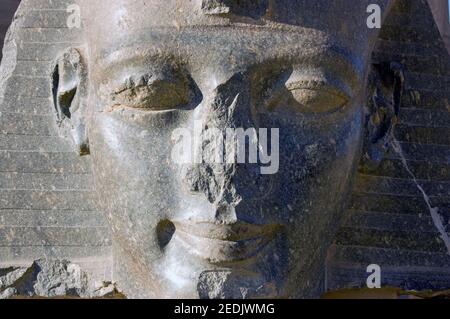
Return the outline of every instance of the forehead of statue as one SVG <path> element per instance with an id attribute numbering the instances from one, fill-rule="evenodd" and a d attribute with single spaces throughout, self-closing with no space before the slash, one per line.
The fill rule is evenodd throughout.
<path id="1" fill-rule="evenodd" d="M 251 55 L 270 54 L 277 56 L 300 52 L 304 54 L 310 51 L 315 54 L 324 47 L 336 47 L 364 60 L 369 54 L 378 32 L 367 27 L 367 3 L 378 2 L 385 9 L 389 0 L 362 0 L 358 1 L 348 0 L 264 0 L 258 1 L 240 0 L 116 0 L 78 0 L 82 5 L 81 12 L 84 22 L 85 32 L 90 48 L 91 63 L 125 47 L 146 47 L 150 44 L 165 52 L 177 52 L 184 57 L 189 56 L 200 55 L 201 48 L 205 48 L 205 52 L 230 51 L 240 59 L 244 54 Z M 269 56 L 264 56 L 264 60 L 270 60 Z"/>
<path id="2" fill-rule="evenodd" d="M 378 4 L 384 12 L 389 6 L 390 0 L 313 0 L 202 0 L 95 0 L 78 0 L 82 7 L 82 14 L 86 26 L 92 33 L 96 32 L 113 36 L 118 33 L 129 32 L 134 29 L 168 26 L 176 27 L 241 24 L 246 25 L 276 25 L 297 26 L 324 31 L 350 37 L 356 34 L 362 34 L 371 33 L 367 26 L 368 5 Z"/>

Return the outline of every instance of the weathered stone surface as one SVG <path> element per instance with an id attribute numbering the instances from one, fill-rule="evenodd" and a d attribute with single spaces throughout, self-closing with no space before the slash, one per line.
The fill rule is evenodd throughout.
<path id="1" fill-rule="evenodd" d="M 19 4 L 20 0 L 3 0 L 1 5 L 0 16 L 0 62 L 2 58 L 2 49 L 5 37 L 7 30 L 10 25 L 13 18 L 14 13 L 16 10 Z"/>
<path id="2" fill-rule="evenodd" d="M 73 153 L 71 144 L 61 140 L 56 132 L 52 116 L 54 112 L 52 105 L 50 75 L 54 67 L 53 62 L 58 52 L 54 48 L 70 46 L 80 34 L 79 30 L 72 30 L 63 25 L 68 16 L 66 9 L 74 1 L 32 1 L 24 0 L 21 5 L 7 36 L 0 74 L 0 172 L 1 177 L 0 194 L 0 268 L 30 262 L 46 256 L 48 260 L 67 259 L 78 263 L 91 274 L 93 280 L 111 280 L 110 237 L 104 214 L 98 210 L 92 194 L 93 186 L 89 160 L 79 158 Z M 13 288 L 4 291 L 3 295 L 14 294 Z"/>
<path id="3" fill-rule="evenodd" d="M 50 261 L 43 259 L 32 262 L 34 263 L 29 267 L 22 267 L 16 268 L 0 269 L 0 299 L 15 298 L 35 298 L 39 297 L 54 298 L 58 297 L 87 298 L 107 298 L 122 297 L 113 283 L 107 282 L 92 282 L 87 274 L 77 265 L 64 260 L 60 261 Z"/>

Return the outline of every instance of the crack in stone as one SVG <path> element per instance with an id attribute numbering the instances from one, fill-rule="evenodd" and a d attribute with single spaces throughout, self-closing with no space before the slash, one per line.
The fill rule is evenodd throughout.
<path id="1" fill-rule="evenodd" d="M 408 174 L 412 177 L 413 181 L 419 190 L 422 194 L 425 202 L 428 208 L 434 224 L 436 228 L 440 234 L 440 236 L 443 241 L 445 245 L 447 250 L 447 254 L 450 255 L 450 238 L 445 229 L 443 223 L 442 218 L 439 213 L 439 207 L 432 207 L 430 199 L 421 185 L 419 184 L 415 175 L 411 170 L 404 155 L 402 148 L 399 142 L 393 137 L 392 145 L 394 150 L 400 157 L 402 163 Z"/>

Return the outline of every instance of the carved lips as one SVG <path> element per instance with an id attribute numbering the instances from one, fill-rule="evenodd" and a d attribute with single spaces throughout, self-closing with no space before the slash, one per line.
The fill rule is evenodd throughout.
<path id="1" fill-rule="evenodd" d="M 176 232 L 174 238 L 183 245 L 196 256 L 206 260 L 210 263 L 217 264 L 222 263 L 243 261 L 251 258 L 257 255 L 267 244 L 273 240 L 281 229 L 280 225 L 256 225 L 243 222 L 238 222 L 231 224 L 217 224 L 206 222 L 194 222 L 189 221 L 175 222 Z"/>

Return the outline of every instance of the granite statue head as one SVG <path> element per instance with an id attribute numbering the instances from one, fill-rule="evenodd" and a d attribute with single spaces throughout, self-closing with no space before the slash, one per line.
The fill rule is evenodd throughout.
<path id="1" fill-rule="evenodd" d="M 81 48 L 70 48 L 59 56 L 53 76 L 54 99 L 60 131 L 72 139 L 78 153 L 91 156 L 98 202 L 109 219 L 113 239 L 114 279 L 129 297 L 160 298 L 212 298 L 317 297 L 323 289 L 324 260 L 327 248 L 341 219 L 363 144 L 370 56 L 379 30 L 368 29 L 366 8 L 372 1 L 291 1 L 287 0 L 247 1 L 118 0 L 114 1 L 85 1 L 81 5 L 86 44 Z M 244 161 L 218 161 L 216 155 L 234 148 L 244 152 Z M 196 160 L 175 161 L 174 148 L 181 145 L 190 150 Z M 243 138 L 222 139 L 230 129 L 233 133 L 246 132 Z M 388 11 L 388 0 L 378 2 L 384 11 Z M 256 160 L 251 161 L 251 147 L 256 145 Z"/>

